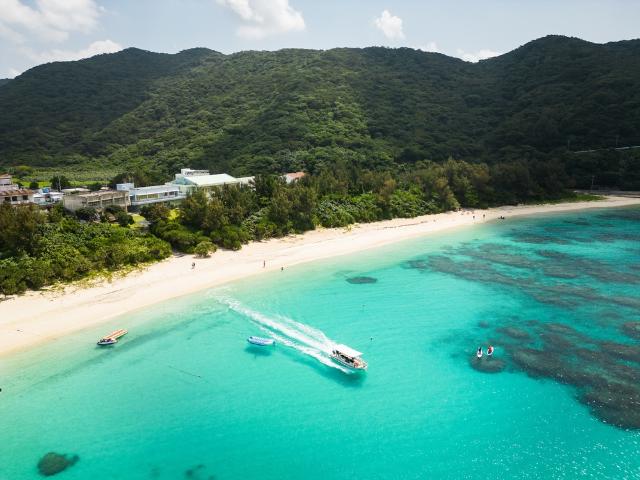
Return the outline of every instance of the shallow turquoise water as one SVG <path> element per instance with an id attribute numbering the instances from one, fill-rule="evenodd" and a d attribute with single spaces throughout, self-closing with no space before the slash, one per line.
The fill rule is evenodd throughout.
<path id="1" fill-rule="evenodd" d="M 48 451 L 80 455 L 79 463 L 54 478 L 75 479 L 197 479 L 460 478 L 640 478 L 640 430 L 632 428 L 635 404 L 599 404 L 585 400 L 585 395 L 624 385 L 625 403 L 640 379 L 640 341 L 624 331 L 625 322 L 640 322 L 640 209 L 622 209 L 510 220 L 425 238 L 351 256 L 288 269 L 165 303 L 7 360 L 0 367 L 0 480 L 40 479 L 35 464 Z M 370 368 L 365 375 L 343 373 L 328 361 L 325 352 L 334 340 L 362 350 Z M 496 357 L 483 367 L 505 366 L 499 373 L 484 373 L 472 368 L 476 346 L 496 345 Z M 114 349 L 94 348 L 95 339 L 116 326 L 131 331 Z M 270 350 L 247 346 L 245 338 L 251 334 L 275 336 L 279 344 Z M 349 283 L 352 277 L 372 277 L 376 283 Z M 628 348 L 620 355 L 618 343 Z"/>

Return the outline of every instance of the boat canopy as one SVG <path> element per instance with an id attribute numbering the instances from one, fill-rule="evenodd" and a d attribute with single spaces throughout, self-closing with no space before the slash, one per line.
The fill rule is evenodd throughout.
<path id="1" fill-rule="evenodd" d="M 334 350 L 336 350 L 350 357 L 355 358 L 359 357 L 363 354 L 362 353 L 347 346 L 342 344 L 338 344 L 334 346 Z"/>

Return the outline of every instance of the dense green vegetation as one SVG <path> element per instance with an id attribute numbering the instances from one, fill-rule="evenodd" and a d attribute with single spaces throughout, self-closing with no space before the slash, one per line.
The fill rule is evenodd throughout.
<path id="1" fill-rule="evenodd" d="M 178 250 L 203 255 L 212 250 L 212 245 L 235 250 L 251 240 L 261 240 L 311 230 L 317 227 L 336 227 L 401 217 L 407 218 L 461 208 L 484 208 L 493 205 L 523 201 L 541 202 L 572 198 L 572 194 L 560 191 L 554 182 L 540 185 L 532 181 L 526 164 L 500 164 L 492 167 L 450 159 L 443 163 L 419 162 L 406 171 L 364 170 L 345 163 L 311 174 L 292 184 L 286 184 L 280 177 L 273 175 L 257 175 L 252 186 L 225 186 L 208 194 L 197 190 L 179 206 L 179 215 L 171 218 L 169 208 L 160 204 L 144 207 L 141 213 L 150 223 L 150 229 L 153 234 L 165 240 Z M 544 167 L 553 172 L 553 165 Z"/>
<path id="2" fill-rule="evenodd" d="M 564 187 L 614 186 L 640 189 L 640 151 L 576 153 L 578 151 L 640 144 L 640 40 L 595 44 L 573 38 L 553 36 L 539 39 L 500 57 L 473 64 L 439 54 L 411 50 L 382 48 L 248 52 L 226 55 L 204 49 L 189 50 L 173 56 L 132 49 L 77 62 L 55 63 L 33 68 L 0 88 L 0 162 L 6 166 L 26 164 L 43 169 L 67 169 L 62 173 L 92 170 L 133 171 L 138 168 L 168 176 L 182 166 L 203 167 L 238 175 L 303 170 L 315 173 L 344 161 L 361 169 L 384 170 L 408 168 L 423 160 L 442 162 L 451 157 L 474 163 L 526 165 L 536 184 L 544 183 L 543 175 L 560 174 Z"/>
<path id="3" fill-rule="evenodd" d="M 104 223 L 86 223 L 67 215 L 58 207 L 46 212 L 33 206 L 13 207 L 2 204 L 0 208 L 0 294 L 9 295 L 22 292 L 27 289 L 37 289 L 55 282 L 79 279 L 96 272 L 117 270 L 123 267 L 161 259 L 171 255 L 171 248 L 167 243 L 151 235 L 139 233 L 131 229 Z"/>
<path id="4" fill-rule="evenodd" d="M 2 86 L 10 82 L 10 79 L 0 79 L 0 86 Z"/>
<path id="5" fill-rule="evenodd" d="M 542 202 L 575 197 L 561 189 L 563 181 L 554 162 L 541 162 L 535 165 L 544 172 L 545 182 L 536 182 L 528 165 L 524 161 L 491 165 L 449 159 L 442 163 L 418 161 L 409 168 L 363 169 L 346 162 L 338 162 L 289 185 L 278 175 L 258 175 L 251 186 L 228 185 L 210 192 L 196 191 L 181 203 L 176 216 L 165 204 L 154 204 L 143 208 L 141 213 L 149 223 L 149 233 L 142 233 L 140 228 L 127 228 L 135 222 L 121 207 L 111 206 L 100 212 L 92 208 L 81 208 L 71 215 L 59 205 L 47 212 L 33 206 L 17 207 L 0 205 L 0 294 L 8 295 L 62 281 L 78 279 L 97 272 L 164 258 L 171 254 L 171 248 L 205 257 L 218 248 L 237 250 L 246 242 L 305 232 L 319 227 L 342 227 L 354 224 L 401 217 L 407 218 L 461 208 L 485 208 L 492 205 L 522 202 Z M 138 171 L 134 174 L 145 179 L 145 172 Z"/>

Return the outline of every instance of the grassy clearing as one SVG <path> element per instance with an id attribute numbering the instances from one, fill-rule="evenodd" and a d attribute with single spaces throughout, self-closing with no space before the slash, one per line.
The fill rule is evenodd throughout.
<path id="1" fill-rule="evenodd" d="M 146 220 L 143 216 L 137 213 L 130 213 L 131 217 L 133 218 L 134 222 L 133 224 L 129 226 L 130 228 L 135 229 L 141 230 L 146 228 L 145 224 Z"/>
<path id="2" fill-rule="evenodd" d="M 50 179 L 58 175 L 68 177 L 73 187 L 85 186 L 90 183 L 98 182 L 106 184 L 122 170 L 120 167 L 104 167 L 100 168 L 79 166 L 65 166 L 61 167 L 33 167 L 27 174 L 17 175 L 12 168 L 5 169 L 14 175 L 14 180 L 27 186 L 33 181 L 38 182 L 40 188 L 50 185 Z"/>

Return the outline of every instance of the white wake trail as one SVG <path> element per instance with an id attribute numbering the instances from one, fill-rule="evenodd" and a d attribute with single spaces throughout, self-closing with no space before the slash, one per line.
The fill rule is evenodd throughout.
<path id="1" fill-rule="evenodd" d="M 328 355 L 335 343 L 319 330 L 281 315 L 270 317 L 254 310 L 242 304 L 238 301 L 227 297 L 217 299 L 236 312 L 245 316 L 258 325 L 258 327 L 279 343 L 299 351 L 314 358 L 324 364 L 342 371 L 350 374 L 349 370 L 333 362 Z"/>

